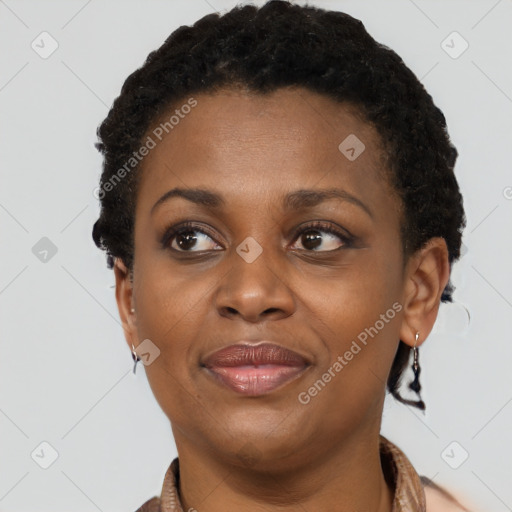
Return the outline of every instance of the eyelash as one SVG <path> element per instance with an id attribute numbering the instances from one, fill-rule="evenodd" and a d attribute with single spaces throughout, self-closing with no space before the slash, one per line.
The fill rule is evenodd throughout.
<path id="1" fill-rule="evenodd" d="M 293 235 L 292 241 L 297 240 L 299 236 L 304 232 L 316 230 L 331 234 L 340 238 L 344 245 L 340 248 L 329 251 L 316 251 L 305 249 L 304 250 L 309 252 L 330 253 L 343 248 L 348 248 L 352 246 L 354 239 L 352 235 L 346 234 L 332 226 L 332 224 L 319 221 L 314 221 L 307 225 L 297 228 Z M 206 235 L 215 240 L 213 233 L 208 229 L 202 226 L 200 227 L 192 222 L 186 222 L 180 225 L 167 228 L 162 238 L 161 243 L 163 248 L 175 251 L 181 253 L 185 253 L 202 252 L 200 251 L 178 251 L 170 247 L 170 243 L 178 235 L 192 231 L 197 231 Z"/>

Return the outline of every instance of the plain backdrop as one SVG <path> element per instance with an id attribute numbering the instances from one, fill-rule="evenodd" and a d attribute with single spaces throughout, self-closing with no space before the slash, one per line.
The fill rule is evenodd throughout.
<path id="1" fill-rule="evenodd" d="M 103 162 L 94 147 L 97 126 L 104 119 L 125 78 L 176 29 L 214 11 L 225 12 L 238 3 L 231 0 L 143 1 L 109 0 L 52 1 L 0 0 L 0 107 L 1 111 L 0 264 L 0 512 L 132 512 L 149 498 L 160 493 L 164 473 L 176 452 L 169 424 L 150 391 L 142 364 L 133 376 L 131 354 L 125 342 L 115 303 L 113 272 L 106 267 L 105 256 L 93 245 L 91 230 L 100 208 L 94 195 Z M 459 1 L 440 0 L 350 1 L 310 1 L 311 5 L 344 11 L 362 20 L 372 37 L 395 50 L 423 83 L 445 115 L 452 140 L 460 153 L 455 171 L 462 190 L 468 223 L 464 235 L 463 258 L 453 267 L 452 278 L 456 287 L 454 305 L 442 305 L 437 323 L 420 353 L 426 414 L 387 399 L 381 432 L 403 449 L 419 473 L 448 488 L 476 511 L 512 511 L 512 385 L 512 275 L 510 268 L 512 221 L 511 123 L 512 115 L 512 4 L 511 0 Z"/>

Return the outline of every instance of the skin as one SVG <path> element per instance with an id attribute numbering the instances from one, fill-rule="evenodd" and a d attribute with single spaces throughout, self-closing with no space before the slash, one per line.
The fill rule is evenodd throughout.
<path id="1" fill-rule="evenodd" d="M 155 397 L 170 421 L 180 460 L 180 490 L 184 509 L 213 512 L 229 510 L 259 511 L 326 510 L 391 512 L 393 493 L 384 480 L 379 455 L 379 436 L 386 381 L 400 339 L 412 346 L 419 331 L 419 347 L 434 326 L 442 292 L 450 278 L 446 241 L 436 237 L 404 263 L 399 234 L 401 203 L 384 178 L 379 134 L 349 106 L 300 88 L 285 88 L 265 96 L 232 89 L 194 96 L 198 104 L 143 160 L 135 213 L 135 246 L 133 276 L 118 258 L 115 269 L 117 303 L 129 347 L 149 338 L 162 352 L 145 370 Z M 266 396 L 242 396 L 214 382 L 199 364 L 206 354 L 240 340 L 274 340 L 308 358 L 312 364 L 300 377 Z M 299 392 L 307 391 L 367 327 L 371 326 L 397 302 L 403 307 L 307 405 L 298 401 Z M 332 198 L 313 206 L 287 210 L 282 207 L 283 196 L 299 189 L 321 189 L 334 187 L 344 189 L 364 203 L 371 211 L 373 218 L 354 203 Z M 188 220 L 211 230 L 205 235 L 195 232 L 199 242 L 180 254 L 176 238 L 164 249 L 160 243 L 167 226 Z M 207 189 L 223 196 L 226 204 L 216 209 L 175 197 L 150 211 L 159 198 L 173 187 Z M 351 133 L 365 143 L 365 152 L 350 162 L 337 147 Z M 308 231 L 306 226 L 316 220 L 350 232 L 355 238 L 352 245 L 318 228 Z M 248 237 L 254 238 L 264 251 L 250 264 L 235 249 Z M 304 233 L 293 236 L 299 225 L 321 240 L 317 244 L 309 242 Z"/>
<path id="2" fill-rule="evenodd" d="M 469 512 L 469 510 L 461 505 L 456 499 L 447 497 L 443 493 L 436 489 L 428 486 L 424 488 L 426 500 L 427 510 L 433 512 Z"/>

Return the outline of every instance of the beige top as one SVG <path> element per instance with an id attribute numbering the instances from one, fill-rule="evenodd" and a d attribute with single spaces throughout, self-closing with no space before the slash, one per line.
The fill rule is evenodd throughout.
<path id="1" fill-rule="evenodd" d="M 454 511 L 465 510 L 464 508 L 460 508 L 448 499 L 444 498 L 436 491 L 425 486 L 405 454 L 395 445 L 381 435 L 380 440 L 380 451 L 383 470 L 386 479 L 391 485 L 394 490 L 394 498 L 392 512 L 427 512 L 425 489 L 428 489 L 429 512 L 434 512 L 448 510 L 443 507 L 448 504 L 453 507 Z M 170 465 L 164 478 L 161 496 L 152 498 L 142 505 L 136 512 L 184 512 L 180 503 L 179 490 L 179 461 L 176 457 Z M 436 503 L 435 499 L 440 500 Z"/>

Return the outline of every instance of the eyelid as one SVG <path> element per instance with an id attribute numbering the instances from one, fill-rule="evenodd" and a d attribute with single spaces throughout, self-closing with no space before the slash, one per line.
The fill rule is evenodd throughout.
<path id="1" fill-rule="evenodd" d="M 313 221 L 309 221 L 299 226 L 293 231 L 292 240 L 293 241 L 297 239 L 298 235 L 305 231 L 310 230 L 315 230 L 326 232 L 337 236 L 346 242 L 352 241 L 355 237 L 347 230 L 340 227 L 336 227 L 336 225 L 328 221 L 315 220 Z"/>

